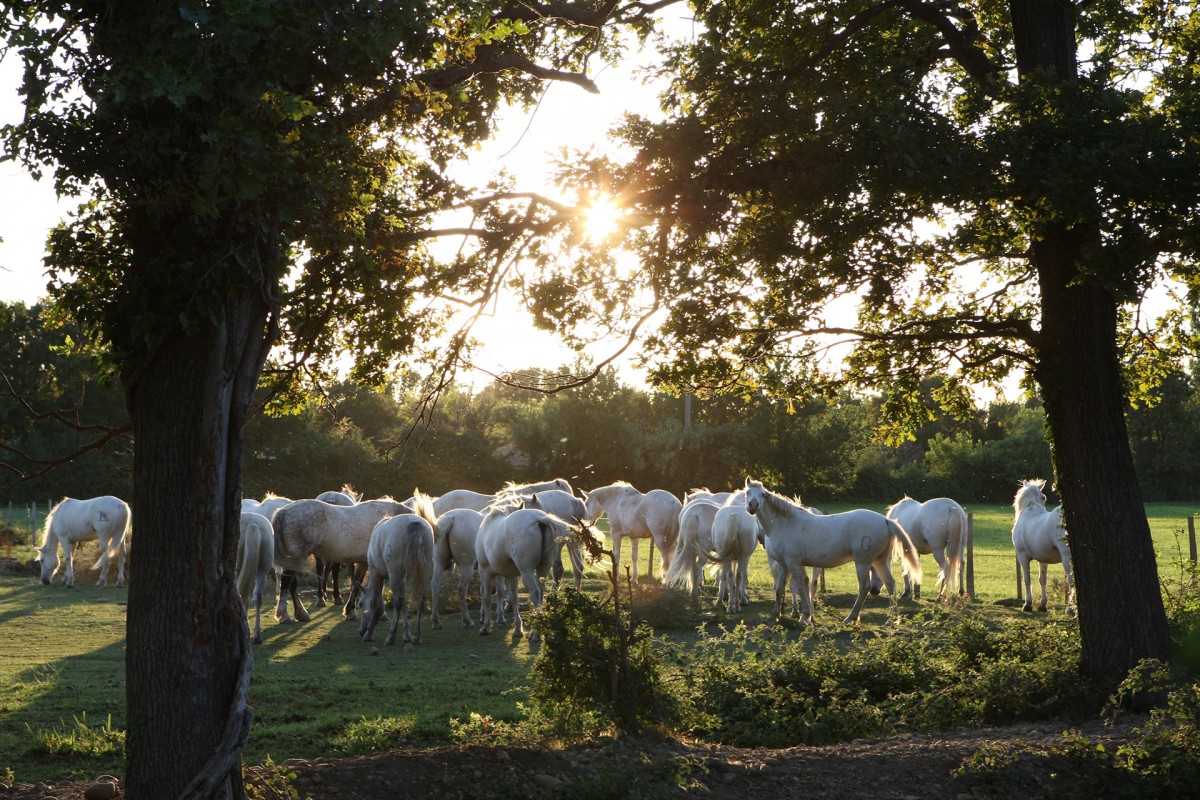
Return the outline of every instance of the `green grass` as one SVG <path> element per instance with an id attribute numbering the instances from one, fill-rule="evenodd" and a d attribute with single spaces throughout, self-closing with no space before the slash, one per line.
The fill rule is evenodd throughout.
<path id="1" fill-rule="evenodd" d="M 271 608 L 264 608 L 264 644 L 254 648 L 255 666 L 249 701 L 256 713 L 245 756 L 250 765 L 296 757 L 345 756 L 400 747 L 443 744 L 453 740 L 452 719 L 468 720 L 472 712 L 498 721 L 519 719 L 518 704 L 526 699 L 530 659 L 537 647 L 501 631 L 485 638 L 459 624 L 453 589 L 443 586 L 443 630 L 432 630 L 425 615 L 422 643 L 411 652 L 377 643 L 378 656 L 357 638 L 357 625 L 342 622 L 339 608 L 314 609 L 312 622 L 280 626 L 271 621 Z M 123 773 L 120 751 L 113 741 L 125 726 L 124 635 L 126 590 L 94 588 L 95 572 L 85 571 L 77 564 L 77 589 L 40 585 L 36 575 L 0 572 L 0 774 L 11 768 L 17 781 L 27 783 Z M 749 625 L 771 622 L 772 590 L 764 553 L 759 549 L 752 563 L 750 608 L 731 617 L 715 606 L 711 580 L 699 605 L 692 605 L 681 590 L 664 591 L 652 580 L 636 593 L 633 606 L 667 639 L 684 648 L 697 639 L 700 626 L 713 633 L 744 620 Z M 974 522 L 976 603 L 967 611 L 987 622 L 1015 616 L 1015 570 L 1010 539 L 1012 508 L 998 505 L 969 507 Z M 1177 572 L 1176 563 L 1187 554 L 1187 518 L 1195 507 L 1182 504 L 1152 504 L 1148 509 L 1161 571 L 1168 583 Z M 854 597 L 853 570 L 847 567 L 830 571 L 817 614 L 818 625 L 837 630 Z M 898 603 L 901 616 L 917 620 L 930 613 L 937 568 L 931 556 L 924 556 L 926 601 Z M 868 598 L 863 614 L 862 631 L 888 623 L 889 603 L 885 597 Z M 590 567 L 584 589 L 598 594 L 606 581 L 598 567 Z M 1052 614 L 1061 614 L 1061 569 L 1055 567 L 1059 593 L 1051 598 Z M 18 547 L 13 557 L 27 559 L 33 550 Z M 640 569 L 645 574 L 647 545 L 642 542 Z M 847 630 L 843 641 L 852 647 L 853 634 Z"/>

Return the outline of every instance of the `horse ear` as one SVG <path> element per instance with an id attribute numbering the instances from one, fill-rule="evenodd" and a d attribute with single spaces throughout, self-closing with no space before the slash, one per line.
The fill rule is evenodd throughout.
<path id="1" fill-rule="evenodd" d="M 752 481 L 752 480 L 748 475 L 745 480 L 745 484 L 744 488 L 749 489 L 751 485 Z"/>

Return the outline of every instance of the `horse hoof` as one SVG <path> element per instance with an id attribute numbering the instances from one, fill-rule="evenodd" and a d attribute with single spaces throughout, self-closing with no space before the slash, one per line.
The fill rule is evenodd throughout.
<path id="1" fill-rule="evenodd" d="M 478 635 L 483 636 L 490 635 L 490 631 L 487 628 L 481 627 L 478 633 Z"/>
<path id="2" fill-rule="evenodd" d="M 395 646 L 395 639 L 393 636 L 389 636 L 385 641 L 385 645 L 390 646 Z"/>
<path id="3" fill-rule="evenodd" d="M 406 642 L 403 648 L 405 652 L 412 652 L 414 649 L 414 644 L 411 642 Z"/>
<path id="4" fill-rule="evenodd" d="M 298 614 L 296 617 L 296 621 L 301 622 L 307 622 L 311 620 L 310 614 L 304 613 L 306 614 Z"/>
<path id="5" fill-rule="evenodd" d="M 435 630 L 439 630 L 443 627 L 440 622 L 432 622 L 431 625 Z"/>
<path id="6" fill-rule="evenodd" d="M 262 644 L 263 642 L 261 635 L 255 635 L 252 640 L 254 644 Z"/>
<path id="7" fill-rule="evenodd" d="M 326 606 L 326 601 L 322 598 L 318 597 L 314 604 L 314 608 L 322 608 Z"/>

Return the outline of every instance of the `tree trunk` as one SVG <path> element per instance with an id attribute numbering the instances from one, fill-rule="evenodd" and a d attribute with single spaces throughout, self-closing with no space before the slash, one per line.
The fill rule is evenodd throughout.
<path id="1" fill-rule="evenodd" d="M 1053 219 L 1053 207 L 1032 235 L 1031 255 L 1041 289 L 1042 316 L 1036 377 L 1042 390 L 1050 433 L 1057 490 L 1061 497 L 1075 575 L 1084 673 L 1107 687 L 1113 687 L 1143 658 L 1169 659 L 1171 647 L 1150 531 L 1135 471 L 1125 418 L 1125 399 L 1117 343 L 1117 303 L 1110 291 L 1087 273 L 1086 242 L 1099 242 L 1099 221 L 1060 222 Z M 1021 83 L 1070 84 L 1076 80 L 1075 6 L 1068 0 L 1011 0 L 1014 41 Z M 1064 130 L 1061 142 L 1038 143 L 1052 149 L 1070 138 L 1087 136 L 1086 129 Z M 1021 185 L 1037 186 L 1037 176 L 1016 176 Z M 1091 191 L 1091 186 L 1079 186 L 1080 195 Z M 1033 211 L 1037 197 L 1028 197 Z"/>
<path id="2" fill-rule="evenodd" d="M 270 337 L 266 326 L 267 306 L 260 292 L 248 292 L 227 302 L 224 319 L 190 335 L 180 330 L 165 338 L 139 372 L 124 377 L 135 439 L 132 556 L 138 574 L 130 583 L 127 624 L 126 685 L 128 717 L 126 795 L 130 800 L 188 797 L 242 798 L 241 755 L 249 731 L 250 711 L 243 706 L 251 656 L 245 612 L 236 591 L 234 576 L 239 527 L 241 485 L 242 427 Z"/>

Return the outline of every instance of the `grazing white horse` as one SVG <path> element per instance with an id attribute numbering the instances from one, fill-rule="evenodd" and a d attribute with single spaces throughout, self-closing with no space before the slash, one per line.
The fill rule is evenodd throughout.
<path id="1" fill-rule="evenodd" d="M 644 494 L 626 482 L 620 481 L 584 493 L 587 522 L 593 525 L 602 514 L 608 517 L 615 561 L 619 565 L 622 539 L 631 538 L 632 554 L 632 575 L 635 582 L 638 578 L 638 547 L 640 539 L 650 538 L 653 546 L 650 551 L 651 560 L 653 556 L 653 547 L 657 547 L 662 556 L 662 571 L 664 575 L 669 569 L 671 557 L 679 531 L 679 516 L 682 509 L 682 502 L 668 491 L 656 489 Z"/>
<path id="2" fill-rule="evenodd" d="M 1071 608 L 1074 597 L 1074 587 L 1070 553 L 1061 524 L 1061 508 L 1046 510 L 1045 479 L 1024 480 L 1014 499 L 1015 516 L 1012 537 L 1025 588 L 1025 601 L 1022 610 L 1033 611 L 1031 588 L 1030 561 L 1039 561 L 1039 582 L 1041 590 L 1041 599 L 1037 610 L 1043 612 L 1047 611 L 1047 571 L 1049 563 L 1063 563 L 1068 588 L 1067 609 Z"/>
<path id="3" fill-rule="evenodd" d="M 60 544 L 63 550 L 65 567 L 64 587 L 74 587 L 73 557 L 75 548 L 84 541 L 97 540 L 100 554 L 95 566 L 99 573 L 97 588 L 106 586 L 109 563 L 114 556 L 118 558 L 117 588 L 124 585 L 126 544 L 131 524 L 131 510 L 125 502 L 113 496 L 102 496 L 86 500 L 65 498 L 52 508 L 46 518 L 43 530 L 43 544 L 38 548 L 42 584 L 49 584 L 60 567 L 58 552 Z"/>
<path id="4" fill-rule="evenodd" d="M 384 517 L 409 513 L 412 509 L 400 502 L 389 499 L 370 500 L 351 506 L 336 506 L 312 498 L 292 502 L 276 512 L 272 522 L 275 530 L 275 563 L 280 572 L 276 619 L 282 623 L 290 622 L 287 611 L 287 596 L 291 595 L 297 621 L 307 621 L 310 617 L 297 594 L 295 571 L 303 569 L 310 554 L 328 562 L 349 563 L 366 563 L 371 534 L 374 527 Z M 358 590 L 353 588 L 343 610 L 344 618 L 353 619 Z"/>
<path id="5" fill-rule="evenodd" d="M 584 524 L 587 513 L 584 503 L 570 492 L 559 489 L 547 489 L 527 495 L 520 494 L 524 507 L 542 510 L 577 527 Z M 583 546 L 573 537 L 565 543 L 572 566 L 575 590 L 581 589 L 584 570 Z M 556 552 L 552 573 L 556 588 L 564 572 L 561 555 L 562 551 L 561 546 Z"/>
<path id="6" fill-rule="evenodd" d="M 724 602 L 727 612 L 736 613 L 742 605 L 749 603 L 748 592 L 748 579 L 749 563 L 758 542 L 758 525 L 754 516 L 750 514 L 745 506 L 727 505 L 718 509 L 712 522 L 711 535 L 713 552 L 708 555 L 708 560 L 719 566 L 718 602 Z"/>
<path id="7" fill-rule="evenodd" d="M 897 521 L 909 535 L 919 552 L 923 554 L 932 554 L 940 569 L 938 578 L 939 600 L 947 595 L 947 588 L 952 593 L 957 591 L 959 573 L 962 567 L 964 549 L 967 536 L 967 514 L 960 504 L 949 498 L 935 498 L 922 503 L 910 497 L 906 497 L 887 509 L 886 516 Z M 906 574 L 904 595 L 920 598 L 920 584 L 910 584 L 910 578 Z"/>
<path id="8" fill-rule="evenodd" d="M 876 512 L 864 509 L 829 515 L 815 514 L 780 495 L 765 489 L 760 482 L 746 478 L 747 511 L 757 517 L 765 536 L 771 538 L 776 557 L 800 586 L 803 611 L 801 623 L 812 623 L 813 615 L 811 591 L 802 591 L 808 584 L 807 566 L 828 568 L 851 562 L 855 563 L 859 587 L 858 595 L 844 623 L 857 623 L 870 586 L 872 567 L 880 575 L 889 594 L 894 594 L 895 582 L 889 565 L 894 553 L 901 555 L 904 571 L 911 574 L 914 582 L 920 583 L 921 569 L 919 555 L 911 540 L 898 523 Z M 777 588 L 776 606 L 782 606 L 782 590 Z"/>
<path id="9" fill-rule="evenodd" d="M 335 603 L 341 603 L 342 599 L 339 586 L 341 564 L 337 562 L 326 562 L 316 557 L 315 570 L 318 578 L 316 607 L 325 607 L 329 593 Z M 362 494 L 354 489 L 350 484 L 343 484 L 341 491 L 326 491 L 318 495 L 315 499 L 334 505 L 345 506 L 353 506 L 362 500 Z M 356 565 L 350 563 L 349 567 L 351 583 L 361 579 L 361 575 L 356 575 Z"/>
<path id="10" fill-rule="evenodd" d="M 416 513 L 403 513 L 380 520 L 371 533 L 367 558 L 369 577 L 366 587 L 361 590 L 362 617 L 358 633 L 364 641 L 372 641 L 374 629 L 384 613 L 383 585 L 386 581 L 392 593 L 393 620 L 385 645 L 395 644 L 398 627 L 403 618 L 403 640 L 406 651 L 421 642 L 421 621 L 426 590 L 430 583 L 433 570 L 433 553 L 437 522 L 430 498 L 416 492 L 413 501 Z M 415 635 L 410 627 L 407 600 L 410 590 L 417 613 Z"/>
<path id="11" fill-rule="evenodd" d="M 493 505 L 488 511 L 480 528 L 476 543 L 476 552 L 481 584 L 483 624 L 479 630 L 480 635 L 490 634 L 493 623 L 493 604 L 489 601 L 497 579 L 506 578 L 509 597 L 515 619 L 514 638 L 523 637 L 524 629 L 517 600 L 517 577 L 521 578 L 530 599 L 531 608 L 537 609 L 542 604 L 543 590 L 540 580 L 551 571 L 555 555 L 571 532 L 565 522 L 538 509 L 525 509 L 512 505 Z M 535 630 L 530 639 L 538 638 Z"/>
<path id="12" fill-rule="evenodd" d="M 553 480 L 527 484 L 506 483 L 496 494 L 486 494 L 464 489 L 456 489 L 442 495 L 434 500 L 434 509 L 439 516 L 454 508 L 468 508 L 483 512 L 495 501 L 507 495 L 526 494 L 553 489 L 564 491 L 569 494 L 573 493 L 571 486 L 565 479 L 559 478 Z"/>
<path id="13" fill-rule="evenodd" d="M 669 586 L 681 586 L 687 588 L 691 597 L 695 599 L 703 582 L 703 568 L 707 561 L 707 554 L 713 550 L 712 529 L 714 519 L 721 506 L 706 499 L 692 499 L 683 506 L 679 518 L 679 532 L 669 566 L 664 576 L 664 583 Z"/>
<path id="14" fill-rule="evenodd" d="M 467 599 L 469 585 L 476 570 L 476 541 L 484 516 L 481 512 L 471 509 L 453 509 L 437 518 L 436 535 L 433 558 L 432 593 L 432 610 L 431 623 L 434 629 L 440 629 L 439 600 L 443 573 L 457 564 L 458 570 L 458 590 L 463 626 L 469 628 L 475 626 L 469 611 Z"/>
<path id="15" fill-rule="evenodd" d="M 253 643 L 261 644 L 261 609 L 264 589 L 267 578 L 274 565 L 274 535 L 271 523 L 262 513 L 243 511 L 240 517 L 240 539 L 236 570 L 236 582 L 239 595 L 246 606 L 252 600 L 255 612 Z"/>

